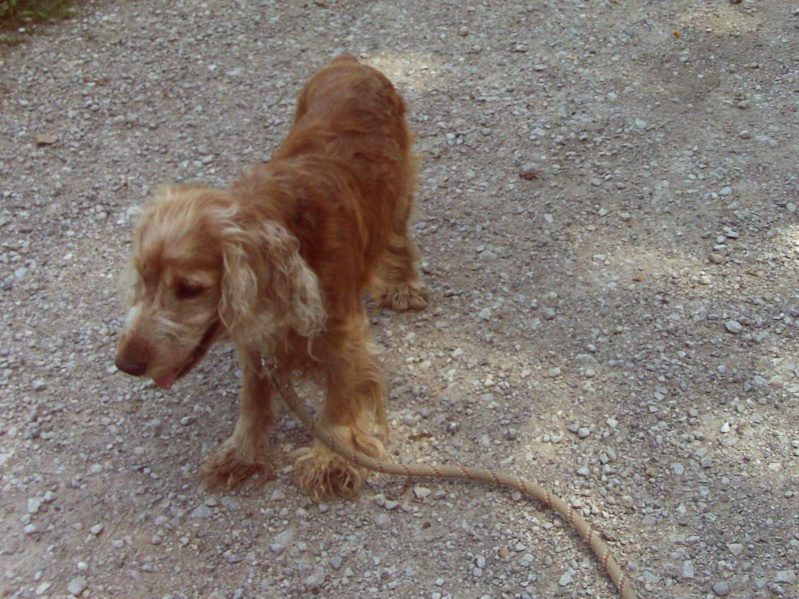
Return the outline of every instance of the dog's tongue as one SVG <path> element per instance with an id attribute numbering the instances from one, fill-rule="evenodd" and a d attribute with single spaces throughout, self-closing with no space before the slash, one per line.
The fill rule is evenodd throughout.
<path id="1" fill-rule="evenodd" d="M 168 373 L 157 378 L 153 379 L 156 385 L 164 389 L 169 390 L 177 379 L 178 371 L 172 371 Z"/>

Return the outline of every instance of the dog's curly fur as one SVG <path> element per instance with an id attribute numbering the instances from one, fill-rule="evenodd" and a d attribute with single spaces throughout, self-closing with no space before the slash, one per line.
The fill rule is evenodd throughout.
<path id="1" fill-rule="evenodd" d="M 271 474 L 268 433 L 273 421 L 273 393 L 264 370 L 266 364 L 287 372 L 316 373 L 327 389 L 319 423 L 355 449 L 373 456 L 384 454 L 383 444 L 374 434 L 375 425 L 385 432 L 384 383 L 371 341 L 362 295 L 368 289 L 381 305 L 396 310 L 423 309 L 427 302 L 427 292 L 417 273 L 418 252 L 408 230 L 416 181 L 416 163 L 402 99 L 384 75 L 344 54 L 314 76 L 301 92 L 292 130 L 270 162 L 250 168 L 230 189 L 218 190 L 194 186 L 172 186 L 161 189 L 145 206 L 135 233 L 128 282 L 128 315 L 119 340 L 116 364 L 121 371 L 150 378 L 166 389 L 196 365 L 216 340 L 229 338 L 238 348 L 243 374 L 239 419 L 232 436 L 208 456 L 201 470 L 207 482 L 232 487 L 256 472 Z M 357 494 L 365 475 L 318 443 L 302 451 L 295 465 L 302 489 L 313 497 Z"/>

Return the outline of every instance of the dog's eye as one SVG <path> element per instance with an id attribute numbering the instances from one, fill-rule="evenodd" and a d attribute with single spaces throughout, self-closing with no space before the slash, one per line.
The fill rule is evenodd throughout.
<path id="1" fill-rule="evenodd" d="M 202 294 L 205 290 L 205 287 L 190 282 L 182 281 L 177 285 L 175 293 L 178 300 L 186 300 L 195 298 Z"/>

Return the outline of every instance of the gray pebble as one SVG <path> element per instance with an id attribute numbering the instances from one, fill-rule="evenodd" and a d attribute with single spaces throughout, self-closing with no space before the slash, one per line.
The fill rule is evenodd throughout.
<path id="1" fill-rule="evenodd" d="M 190 518 L 195 519 L 204 519 L 213 517 L 213 512 L 211 508 L 204 504 L 201 504 L 194 509 L 190 514 Z"/>
<path id="2" fill-rule="evenodd" d="M 738 321 L 734 320 L 730 320 L 725 323 L 725 327 L 727 331 L 733 334 L 738 334 L 742 331 L 743 327 Z"/>
<path id="3" fill-rule="evenodd" d="M 391 519 L 389 515 L 384 513 L 380 513 L 375 519 L 375 526 L 381 530 L 385 530 L 389 527 L 391 523 Z"/>
<path id="4" fill-rule="evenodd" d="M 785 570 L 776 573 L 775 578 L 775 582 L 789 584 L 797 584 L 797 575 L 795 571 L 791 570 Z"/>
<path id="5" fill-rule="evenodd" d="M 326 574 L 320 569 L 318 569 L 305 579 L 304 583 L 308 588 L 313 589 L 317 589 L 323 585 L 326 579 Z"/>
<path id="6" fill-rule="evenodd" d="M 716 595 L 721 596 L 725 596 L 729 594 L 730 590 L 729 584 L 725 581 L 719 581 L 713 585 L 713 590 Z"/>
<path id="7" fill-rule="evenodd" d="M 30 498 L 27 503 L 27 509 L 28 513 L 33 515 L 38 513 L 41 507 L 42 501 L 40 498 Z"/>
<path id="8" fill-rule="evenodd" d="M 688 560 L 683 562 L 680 572 L 680 578 L 685 579 L 693 579 L 695 576 L 695 568 L 692 561 Z"/>
<path id="9" fill-rule="evenodd" d="M 429 488 L 422 486 L 416 485 L 413 490 L 414 494 L 417 498 L 422 500 L 428 497 L 432 492 Z"/>
<path id="10" fill-rule="evenodd" d="M 519 565 L 522 567 L 527 568 L 531 566 L 535 561 L 535 559 L 533 555 L 529 553 L 525 553 L 519 560 Z"/>
<path id="11" fill-rule="evenodd" d="M 68 585 L 67 589 L 70 594 L 74 596 L 79 596 L 85 591 L 87 587 L 87 583 L 85 577 L 79 576 L 71 580 Z"/>
<path id="12" fill-rule="evenodd" d="M 343 559 L 340 555 L 336 555 L 329 559 L 329 564 L 333 570 L 338 571 L 343 564 Z"/>
<path id="13" fill-rule="evenodd" d="M 278 534 L 274 537 L 273 542 L 270 546 L 270 549 L 273 553 L 278 554 L 282 553 L 285 549 L 294 539 L 294 533 L 293 529 L 286 529 L 286 530 Z"/>
<path id="14" fill-rule="evenodd" d="M 728 550 L 735 556 L 740 556 L 744 549 L 744 545 L 740 543 L 731 543 L 727 545 Z"/>

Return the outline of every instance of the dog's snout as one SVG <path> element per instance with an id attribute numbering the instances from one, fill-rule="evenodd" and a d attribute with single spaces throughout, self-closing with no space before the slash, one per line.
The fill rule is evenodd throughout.
<path id="1" fill-rule="evenodd" d="M 142 360 L 125 358 L 124 356 L 117 355 L 115 362 L 116 367 L 121 371 L 133 376 L 141 376 L 147 371 L 147 363 Z"/>

